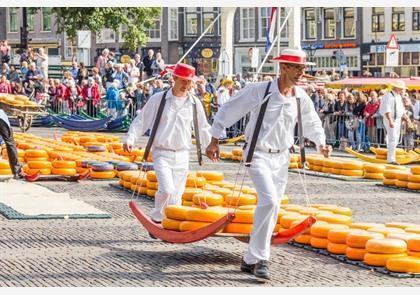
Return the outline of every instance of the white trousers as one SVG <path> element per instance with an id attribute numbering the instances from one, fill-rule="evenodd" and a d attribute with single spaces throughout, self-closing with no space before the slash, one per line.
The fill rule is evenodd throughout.
<path id="1" fill-rule="evenodd" d="M 387 160 L 389 163 L 392 162 L 396 162 L 396 147 L 397 147 L 400 135 L 401 127 L 401 119 L 399 118 L 394 121 L 394 128 L 390 128 L 388 119 L 384 116 L 383 123 L 386 130 L 386 140 L 388 152 L 387 155 Z"/>
<path id="2" fill-rule="evenodd" d="M 272 154 L 259 151 L 255 151 L 251 165 L 247 170 L 255 186 L 258 196 L 257 206 L 254 213 L 254 220 L 252 233 L 251 233 L 249 245 L 244 255 L 244 261 L 248 264 L 254 264 L 261 260 L 269 260 L 270 254 L 271 238 L 275 227 L 277 223 L 280 201 L 285 191 L 287 180 L 290 157 L 288 149 L 282 153 Z"/>
<path id="3" fill-rule="evenodd" d="M 181 205 L 182 201 L 182 195 L 184 191 L 188 172 L 189 156 L 189 150 L 176 151 L 172 151 L 155 148 L 153 151 L 153 160 L 157 178 L 159 184 L 158 189 L 155 195 L 155 206 L 151 213 L 151 218 L 155 221 L 162 221 L 166 207 L 169 205 Z"/>

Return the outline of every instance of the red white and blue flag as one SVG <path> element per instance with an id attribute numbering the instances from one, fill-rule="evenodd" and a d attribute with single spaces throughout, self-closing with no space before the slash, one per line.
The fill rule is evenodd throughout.
<path id="1" fill-rule="evenodd" d="M 266 36 L 266 43 L 265 52 L 267 53 L 273 42 L 275 37 L 276 24 L 277 14 L 277 7 L 272 7 L 271 10 L 270 19 L 267 27 Z"/>

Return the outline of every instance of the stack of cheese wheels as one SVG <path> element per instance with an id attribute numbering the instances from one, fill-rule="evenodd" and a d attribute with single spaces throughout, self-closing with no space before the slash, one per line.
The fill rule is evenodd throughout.
<path id="1" fill-rule="evenodd" d="M 187 206 L 193 206 L 193 196 L 196 194 L 202 193 L 203 191 L 203 189 L 199 188 L 187 188 L 189 187 L 185 188 L 184 192 L 182 196 L 182 205 Z"/>
<path id="2" fill-rule="evenodd" d="M 0 160 L 0 175 L 11 175 L 12 173 L 10 166 L 8 161 L 2 160 Z"/>
<path id="3" fill-rule="evenodd" d="M 116 170 L 115 172 L 114 167 L 112 164 L 104 163 L 103 165 L 99 165 L 97 166 L 93 165 L 91 168 L 90 174 L 90 178 L 95 179 L 111 179 L 115 177 L 116 175 Z"/>
<path id="4" fill-rule="evenodd" d="M 223 159 L 227 159 L 231 160 L 233 156 L 232 152 L 221 151 L 220 154 L 220 158 Z"/>
<path id="5" fill-rule="evenodd" d="M 34 161 L 48 161 L 49 159 L 49 157 L 47 151 L 43 149 L 29 149 L 25 150 L 25 158 L 24 156 L 25 162 Z"/>
<path id="6" fill-rule="evenodd" d="M 416 235 L 415 237 L 412 237 L 408 239 L 407 238 L 408 255 L 411 256 L 419 257 L 420 259 L 420 235 Z"/>
<path id="7" fill-rule="evenodd" d="M 359 230 L 354 232 L 349 233 L 346 238 L 346 244 L 347 246 L 345 255 L 348 259 L 353 260 L 363 261 L 366 253 L 367 252 L 365 248 L 367 242 L 371 239 L 379 239 L 385 237 L 380 233 L 368 232 L 359 228 Z"/>
<path id="8" fill-rule="evenodd" d="M 232 160 L 235 161 L 242 161 L 243 155 L 243 150 L 238 148 L 239 149 L 233 149 L 232 152 L 233 156 L 232 154 Z"/>
<path id="9" fill-rule="evenodd" d="M 374 151 L 376 155 L 376 159 L 386 160 L 387 158 L 387 156 L 388 150 L 384 148 L 375 148 Z M 405 152 L 403 149 L 399 148 L 396 149 L 396 156 L 398 161 L 398 158 L 403 158 L 405 154 Z"/>
<path id="10" fill-rule="evenodd" d="M 408 176 L 410 175 L 410 171 L 406 170 L 402 170 L 400 171 L 396 171 L 396 175 L 397 179 L 395 181 L 395 186 L 405 188 L 407 188 L 408 182 Z"/>
<path id="11" fill-rule="evenodd" d="M 341 175 L 355 177 L 362 177 L 364 173 L 363 168 L 363 162 L 356 161 L 350 160 L 343 160 L 342 163 Z"/>
<path id="12" fill-rule="evenodd" d="M 346 243 L 347 235 L 353 232 L 357 232 L 361 230 L 349 228 L 335 228 L 337 229 L 332 229 L 328 231 L 327 239 L 328 239 L 327 249 L 330 253 L 344 255 L 346 254 L 347 247 L 348 247 Z"/>
<path id="13" fill-rule="evenodd" d="M 385 166 L 380 164 L 366 163 L 365 163 L 363 167 L 364 171 L 364 178 L 370 179 L 383 180 L 384 178 L 383 172 L 385 171 Z"/>
<path id="14" fill-rule="evenodd" d="M 420 257 L 412 256 L 408 256 L 406 257 L 389 258 L 386 263 L 386 268 L 389 270 L 394 272 L 411 273 L 417 274 L 420 273 Z"/>
<path id="15" fill-rule="evenodd" d="M 405 232 L 412 233 L 420 234 L 420 225 L 416 225 L 414 226 L 410 226 L 405 228 Z"/>
<path id="16" fill-rule="evenodd" d="M 381 238 L 383 239 L 371 239 L 366 242 L 366 253 L 363 260 L 367 265 L 385 267 L 388 259 L 391 258 L 403 257 L 407 256 L 407 245 L 405 241 L 398 239 Z"/>
<path id="17" fill-rule="evenodd" d="M 322 172 L 323 164 L 323 159 L 321 157 L 317 157 L 312 160 L 313 162 L 312 170 L 320 172 Z"/>
<path id="18" fill-rule="evenodd" d="M 17 148 L 19 149 L 17 149 L 18 157 L 18 162 L 21 163 L 25 162 L 24 155 L 25 157 L 25 150 Z M 7 148 L 3 148 L 2 153 L 2 158 L 8 160 Z"/>
<path id="19" fill-rule="evenodd" d="M 381 226 L 377 226 L 377 227 L 368 228 L 368 232 L 372 232 L 379 233 L 383 234 L 385 237 L 388 237 L 388 235 L 396 233 L 404 233 L 404 230 L 400 228 L 392 227 Z"/>
<path id="20" fill-rule="evenodd" d="M 224 176 L 223 172 L 215 171 L 197 171 L 196 173 L 197 177 L 204 177 L 206 181 L 222 181 L 224 180 Z"/>
<path id="21" fill-rule="evenodd" d="M 302 168 L 301 160 L 300 159 L 300 155 L 292 154 L 290 158 L 289 167 L 289 169 L 293 169 Z"/>
<path id="22" fill-rule="evenodd" d="M 73 175 L 77 174 L 76 167 L 76 163 L 75 161 L 55 160 L 52 163 L 52 167 L 51 174 L 56 175 Z"/>
<path id="23" fill-rule="evenodd" d="M 52 166 L 51 162 L 47 161 L 29 161 L 24 167 L 24 172 L 30 175 L 37 174 L 35 173 L 39 173 L 42 175 L 50 175 L 51 173 Z"/>
<path id="24" fill-rule="evenodd" d="M 204 192 L 197 193 L 193 195 L 192 200 L 193 204 L 198 207 L 200 207 L 205 204 L 207 206 L 213 207 L 214 206 L 222 206 L 224 202 L 224 199 L 222 195 L 213 193 L 208 191 L 202 191 Z"/>
<path id="25" fill-rule="evenodd" d="M 328 234 L 330 230 L 335 229 L 347 229 L 348 227 L 347 225 L 341 224 L 325 224 L 315 223 L 311 228 L 310 232 L 311 236 L 311 238 L 310 243 L 312 247 L 326 249 L 328 246 L 329 241 L 328 238 Z"/>
<path id="26" fill-rule="evenodd" d="M 394 169 L 385 169 L 383 173 L 384 178 L 383 180 L 383 184 L 389 186 L 395 186 L 396 184 L 397 179 L 398 181 L 397 174 L 398 170 Z"/>
<path id="27" fill-rule="evenodd" d="M 308 228 L 295 238 L 294 237 L 294 241 L 301 244 L 310 245 L 311 243 L 311 239 L 312 237 L 310 232 L 312 228 Z M 302 218 L 301 220 L 297 220 L 292 222 L 291 224 L 291 228 L 295 227 L 296 226 L 300 223 L 302 222 Z M 326 222 L 322 221 L 316 221 L 315 225 L 316 223 L 317 225 L 321 224 L 327 224 Z"/>
<path id="28" fill-rule="evenodd" d="M 206 183 L 206 179 L 203 177 L 199 177 L 193 174 L 189 174 L 186 180 L 186 187 L 197 188 L 203 188 Z"/>
<path id="29" fill-rule="evenodd" d="M 146 195 L 150 197 L 154 197 L 158 189 L 158 183 L 156 173 L 155 171 L 147 171 L 146 179 L 147 179 L 146 187 L 147 187 Z"/>
<path id="30" fill-rule="evenodd" d="M 138 194 L 143 195 L 147 195 L 147 189 L 148 191 L 147 184 L 148 180 L 147 179 L 147 173 L 143 171 L 123 171 L 124 175 L 123 178 L 127 180 L 130 184 L 130 188 L 132 191 L 136 191 Z"/>
<path id="31" fill-rule="evenodd" d="M 340 174 L 341 172 L 342 165 L 340 161 L 337 159 L 331 158 L 327 158 L 329 159 L 322 159 L 321 161 L 323 165 L 322 170 L 322 172 L 329 174 Z"/>
<path id="32" fill-rule="evenodd" d="M 225 206 L 230 207 L 236 207 L 246 205 L 253 205 L 257 203 L 257 198 L 256 196 L 252 194 L 248 194 L 238 191 L 233 191 L 233 192 L 224 196 L 224 202 Z"/>
<path id="33" fill-rule="evenodd" d="M 420 166 L 415 166 L 410 168 L 411 173 L 412 174 L 408 175 L 408 179 L 407 188 L 414 190 L 420 190 Z"/>

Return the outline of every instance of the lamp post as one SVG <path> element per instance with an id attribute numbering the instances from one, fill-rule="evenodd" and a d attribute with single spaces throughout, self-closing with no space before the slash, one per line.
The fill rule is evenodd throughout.
<path id="1" fill-rule="evenodd" d="M 308 45 L 303 49 L 307 52 L 308 58 L 310 62 L 314 62 L 313 59 L 317 49 L 314 45 L 310 44 L 311 45 Z M 311 65 L 310 68 L 310 74 L 313 75 L 313 65 Z"/>

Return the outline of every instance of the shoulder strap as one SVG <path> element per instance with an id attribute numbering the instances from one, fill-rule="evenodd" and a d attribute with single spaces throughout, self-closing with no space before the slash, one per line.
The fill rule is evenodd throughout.
<path id="1" fill-rule="evenodd" d="M 397 113 L 397 107 L 396 98 L 393 92 L 393 91 L 390 92 L 394 98 L 394 112 L 393 116 L 395 122 L 396 119 Z"/>
<path id="2" fill-rule="evenodd" d="M 263 120 L 267 107 L 269 100 L 269 98 L 261 105 L 260 110 L 257 119 L 255 127 L 252 138 L 250 143 L 250 147 L 248 152 L 245 164 L 246 166 L 250 166 L 250 164 L 252 160 L 256 145 L 257 141 L 261 128 Z M 271 81 L 270 81 L 267 86 L 264 96 L 263 100 L 270 94 L 269 90 L 271 85 Z"/>
<path id="3" fill-rule="evenodd" d="M 197 154 L 198 160 L 199 165 L 202 166 L 203 162 L 201 147 L 200 136 L 199 132 L 198 117 L 197 112 L 198 114 L 197 108 L 197 104 L 200 103 L 192 94 L 191 97 L 193 100 L 192 108 L 193 110 L 193 121 L 195 137 Z"/>
<path id="4" fill-rule="evenodd" d="M 304 166 L 306 161 L 305 148 L 303 134 L 302 116 L 301 111 L 301 98 L 296 95 L 297 105 L 298 125 L 299 145 L 301 160 L 301 162 L 304 168 Z"/>
<path id="5" fill-rule="evenodd" d="M 150 136 L 147 143 L 145 151 L 143 157 L 143 161 L 144 163 L 147 159 L 151 149 L 156 133 L 158 127 L 161 119 L 166 102 L 166 97 L 169 90 L 169 89 L 164 92 L 164 93 L 161 100 L 152 129 Z"/>

